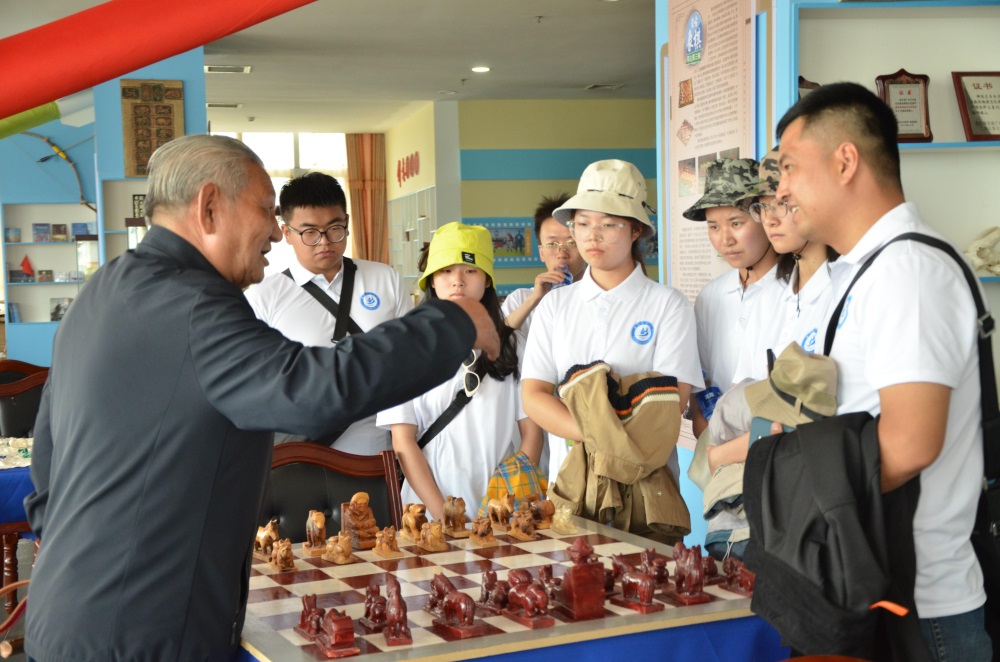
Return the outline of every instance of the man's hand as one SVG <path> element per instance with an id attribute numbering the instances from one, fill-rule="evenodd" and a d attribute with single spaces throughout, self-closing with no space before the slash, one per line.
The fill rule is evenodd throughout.
<path id="1" fill-rule="evenodd" d="M 500 350 L 500 341 L 496 326 L 481 303 L 470 299 L 463 298 L 452 301 L 463 309 L 475 326 L 477 335 L 474 348 L 483 350 L 489 359 L 493 360 L 498 357 Z"/>
<path id="2" fill-rule="evenodd" d="M 566 278 L 567 273 L 562 270 L 551 270 L 540 273 L 535 279 L 534 284 L 534 290 L 532 296 L 539 300 L 551 290 L 552 286 L 562 283 Z"/>

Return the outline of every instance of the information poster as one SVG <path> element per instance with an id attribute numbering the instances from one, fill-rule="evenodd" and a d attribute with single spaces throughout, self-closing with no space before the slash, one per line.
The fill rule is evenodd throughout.
<path id="1" fill-rule="evenodd" d="M 679 0 L 670 4 L 667 56 L 663 61 L 663 90 L 666 128 L 661 132 L 663 141 L 664 171 L 669 180 L 669 208 L 668 227 L 670 284 L 686 294 L 693 301 L 705 283 L 729 268 L 710 246 L 705 223 L 688 221 L 681 214 L 703 195 L 708 164 L 719 158 L 753 158 L 752 19 L 752 0 Z"/>

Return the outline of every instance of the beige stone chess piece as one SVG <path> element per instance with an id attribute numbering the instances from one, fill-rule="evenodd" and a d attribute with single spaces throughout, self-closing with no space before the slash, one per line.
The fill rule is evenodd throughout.
<path id="1" fill-rule="evenodd" d="M 369 495 L 365 492 L 359 492 L 353 495 L 350 502 L 342 505 L 342 528 L 350 534 L 353 548 L 358 549 L 372 549 L 375 545 L 375 537 L 379 530 L 369 503 Z"/>
<path id="2" fill-rule="evenodd" d="M 376 534 L 376 544 L 372 552 L 384 558 L 398 558 L 404 555 L 399 549 L 396 539 L 396 531 L 394 525 L 383 529 Z"/>
<path id="3" fill-rule="evenodd" d="M 307 538 L 303 546 L 305 553 L 310 556 L 321 556 L 325 551 L 326 532 L 325 515 L 322 511 L 316 510 L 310 510 L 306 525 L 306 534 Z"/>
<path id="4" fill-rule="evenodd" d="M 420 532 L 423 524 L 427 522 L 426 513 L 426 507 L 422 504 L 406 504 L 402 518 L 402 528 L 399 532 L 399 536 L 415 543 L 420 537 Z"/>
<path id="5" fill-rule="evenodd" d="M 443 509 L 444 515 L 444 529 L 446 534 L 453 538 L 463 538 L 468 537 L 470 533 L 466 527 L 467 520 L 465 500 L 461 497 L 447 496 L 445 500 Z"/>
<path id="6" fill-rule="evenodd" d="M 509 524 L 509 520 L 514 508 L 515 496 L 507 492 L 504 497 L 498 499 L 494 498 L 489 500 L 487 511 L 494 526 L 504 530 Z"/>
<path id="7" fill-rule="evenodd" d="M 336 536 L 332 536 L 327 539 L 326 546 L 326 550 L 322 557 L 325 560 L 339 565 L 343 565 L 357 562 L 362 559 L 352 554 L 351 536 L 347 531 L 342 531 Z"/>
<path id="8" fill-rule="evenodd" d="M 291 539 L 287 538 L 286 539 L 275 541 L 272 547 L 271 556 L 269 562 L 272 567 L 280 572 L 291 570 L 295 568 Z"/>
<path id="9" fill-rule="evenodd" d="M 510 520 L 510 526 L 508 532 L 510 536 L 522 541 L 529 541 L 538 539 L 536 532 L 534 517 L 530 509 L 530 504 L 526 501 L 522 501 L 518 508 L 513 514 Z"/>
<path id="10" fill-rule="evenodd" d="M 279 539 L 278 523 L 278 519 L 274 518 L 269 521 L 267 525 L 258 527 L 258 531 L 255 537 L 253 553 L 255 558 L 262 561 L 269 561 L 274 542 Z"/>
<path id="11" fill-rule="evenodd" d="M 554 532 L 566 535 L 575 534 L 577 529 L 573 521 L 573 517 L 571 507 L 565 504 L 560 504 L 556 509 L 552 519 L 551 528 Z"/>
<path id="12" fill-rule="evenodd" d="M 974 270 L 984 270 L 994 275 L 1000 276 L 1000 251 L 995 248 L 1000 241 L 1000 227 L 992 227 L 980 234 L 968 247 L 964 252 Z"/>
<path id="13" fill-rule="evenodd" d="M 492 523 L 490 518 L 484 516 L 475 518 L 472 523 L 472 527 L 470 539 L 473 544 L 479 546 L 489 546 L 498 544 L 493 534 Z"/>
<path id="14" fill-rule="evenodd" d="M 447 551 L 450 547 L 445 543 L 442 522 L 438 521 L 426 522 L 422 525 L 420 538 L 416 542 L 417 546 L 424 550 L 434 552 Z"/>

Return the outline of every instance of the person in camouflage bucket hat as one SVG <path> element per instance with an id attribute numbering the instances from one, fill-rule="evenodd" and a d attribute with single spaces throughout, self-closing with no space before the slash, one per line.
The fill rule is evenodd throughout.
<path id="1" fill-rule="evenodd" d="M 776 194 L 781 175 L 778 160 L 778 148 L 776 147 L 764 156 L 759 165 L 759 175 L 758 196 L 776 196 Z"/>
<path id="2" fill-rule="evenodd" d="M 706 176 L 705 193 L 695 204 L 683 213 L 684 217 L 694 221 L 706 221 L 705 210 L 714 207 L 737 207 L 742 200 L 758 195 L 758 162 L 752 159 L 720 159 L 709 164 Z"/>

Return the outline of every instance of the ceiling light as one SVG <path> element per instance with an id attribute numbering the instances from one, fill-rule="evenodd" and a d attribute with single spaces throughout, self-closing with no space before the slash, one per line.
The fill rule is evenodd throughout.
<path id="1" fill-rule="evenodd" d="M 211 102 L 210 102 L 206 102 L 206 109 L 237 109 L 243 107 L 242 103 Z"/>
<path id="2" fill-rule="evenodd" d="M 250 74 L 253 66 L 247 65 L 204 65 L 204 73 L 246 74 Z"/>
<path id="3" fill-rule="evenodd" d="M 491 71 L 490 67 L 484 66 L 476 66 L 471 68 L 472 71 L 476 73 L 486 73 Z"/>
<path id="4" fill-rule="evenodd" d="M 455 95 L 457 91 L 449 90 L 441 90 L 440 92 L 439 90 L 439 95 Z"/>

